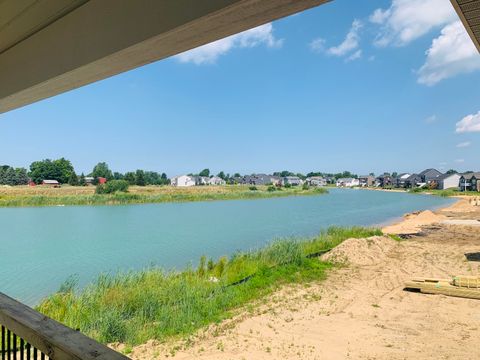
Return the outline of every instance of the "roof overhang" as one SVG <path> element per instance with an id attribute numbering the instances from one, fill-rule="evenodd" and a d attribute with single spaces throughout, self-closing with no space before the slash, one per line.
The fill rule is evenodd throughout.
<path id="1" fill-rule="evenodd" d="M 461 20 L 473 42 L 480 53 L 480 0 L 451 0 L 451 2 Z"/>
<path id="2" fill-rule="evenodd" d="M 2 0 L 0 4 L 0 113 L 46 98 L 188 50 L 291 14 L 325 3 L 330 0 L 213 0 L 203 1 L 181 0 L 26 0 Z"/>

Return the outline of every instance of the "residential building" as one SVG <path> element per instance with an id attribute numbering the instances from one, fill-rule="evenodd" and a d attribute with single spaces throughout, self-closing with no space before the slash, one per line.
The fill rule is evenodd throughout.
<path id="1" fill-rule="evenodd" d="M 297 176 L 287 176 L 282 178 L 282 185 L 284 186 L 288 185 L 293 186 L 298 186 L 303 184 L 303 180 L 301 179 Z"/>
<path id="2" fill-rule="evenodd" d="M 459 188 L 460 181 L 461 175 L 456 173 L 452 174 L 444 174 L 440 176 L 434 181 L 436 184 L 436 188 L 441 190 L 452 189 L 458 190 Z"/>
<path id="3" fill-rule="evenodd" d="M 480 172 L 476 172 L 474 173 L 469 173 L 463 174 L 460 176 L 459 185 L 459 190 L 462 191 L 480 191 Z"/>
<path id="4" fill-rule="evenodd" d="M 318 176 L 311 176 L 313 177 L 309 177 L 306 179 L 306 183 L 311 186 L 325 186 L 327 185 L 327 181 L 325 178 Z"/>
<path id="5" fill-rule="evenodd" d="M 383 174 L 383 175 L 378 176 L 375 181 L 375 186 L 380 187 L 391 187 L 393 184 L 393 178 L 391 175 L 387 174 Z"/>
<path id="6" fill-rule="evenodd" d="M 419 174 L 410 174 L 404 181 L 404 187 L 407 188 L 421 187 L 421 186 L 425 185 L 425 182 L 423 180 L 422 176 Z"/>
<path id="7" fill-rule="evenodd" d="M 418 174 L 421 178 L 421 182 L 424 183 L 429 184 L 433 181 L 437 179 L 443 173 L 435 169 L 431 168 L 423 171 Z"/>
<path id="8" fill-rule="evenodd" d="M 226 185 L 226 181 L 223 179 L 217 176 L 212 176 L 208 181 L 208 185 L 213 185 L 217 186 Z"/>
<path id="9" fill-rule="evenodd" d="M 350 187 L 359 186 L 360 184 L 360 183 L 359 179 L 353 178 L 339 178 L 338 180 L 337 178 L 336 186 L 339 187 Z"/>
<path id="10" fill-rule="evenodd" d="M 171 178 L 171 185 L 173 186 L 182 187 L 186 187 L 195 186 L 196 184 L 196 178 L 195 176 L 185 175 L 182 175 Z"/>
<path id="11" fill-rule="evenodd" d="M 398 188 L 403 188 L 407 187 L 405 185 L 406 180 L 413 174 L 407 173 L 401 173 L 403 174 L 399 174 L 396 178 L 393 179 L 393 185 Z"/>
<path id="12" fill-rule="evenodd" d="M 370 187 L 374 185 L 375 183 L 375 177 L 371 175 L 362 175 L 358 177 L 358 178 L 360 186 L 365 187 Z"/>
<path id="13" fill-rule="evenodd" d="M 94 177 L 85 177 L 85 184 L 88 185 L 93 185 L 94 181 Z"/>

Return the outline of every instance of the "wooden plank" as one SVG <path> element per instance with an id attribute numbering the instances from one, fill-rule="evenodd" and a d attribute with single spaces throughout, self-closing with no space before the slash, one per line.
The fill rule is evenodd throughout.
<path id="1" fill-rule="evenodd" d="M 418 290 L 423 293 L 430 294 L 442 294 L 444 295 L 458 297 L 474 299 L 480 299 L 480 290 L 454 286 L 447 282 L 441 281 L 437 282 L 413 281 L 409 281 L 405 283 L 405 289 L 414 289 Z"/>
<path id="2" fill-rule="evenodd" d="M 1 293 L 0 294 L 0 323 L 20 337 L 45 354 L 51 359 L 58 360 L 125 360 L 129 358 L 99 343 L 94 340 L 55 321 L 41 314 L 21 303 Z"/>

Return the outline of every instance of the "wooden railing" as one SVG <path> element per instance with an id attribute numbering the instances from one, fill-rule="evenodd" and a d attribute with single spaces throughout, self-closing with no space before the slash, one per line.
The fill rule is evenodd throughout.
<path id="1" fill-rule="evenodd" d="M 27 306 L 5 295 L 0 292 L 0 324 L 1 328 L 0 353 L 1 360 L 28 360 L 32 359 L 73 360 L 125 360 L 129 358 L 91 339 L 77 331 L 71 329 L 39 313 Z"/>

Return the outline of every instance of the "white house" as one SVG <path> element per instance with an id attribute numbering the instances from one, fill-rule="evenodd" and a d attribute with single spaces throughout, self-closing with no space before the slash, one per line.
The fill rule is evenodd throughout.
<path id="1" fill-rule="evenodd" d="M 359 179 L 351 178 L 339 178 L 338 180 L 337 178 L 336 186 L 339 187 L 350 187 L 359 186 L 360 184 L 360 183 Z"/>
<path id="2" fill-rule="evenodd" d="M 171 178 L 171 185 L 173 186 L 182 187 L 186 187 L 195 186 L 196 184 L 196 180 L 194 176 L 185 175 L 182 175 Z"/>
<path id="3" fill-rule="evenodd" d="M 442 190 L 449 189 L 459 189 L 459 187 L 461 175 L 455 173 L 453 174 L 444 174 L 439 176 L 435 181 L 437 184 L 437 188 Z"/>
<path id="4" fill-rule="evenodd" d="M 209 178 L 208 183 L 210 185 L 226 185 L 226 181 L 221 178 L 217 176 L 211 176 L 213 177 Z"/>
<path id="5" fill-rule="evenodd" d="M 306 179 L 306 183 L 311 186 L 325 186 L 327 185 L 327 181 L 325 178 L 317 176 L 313 176 Z"/>

